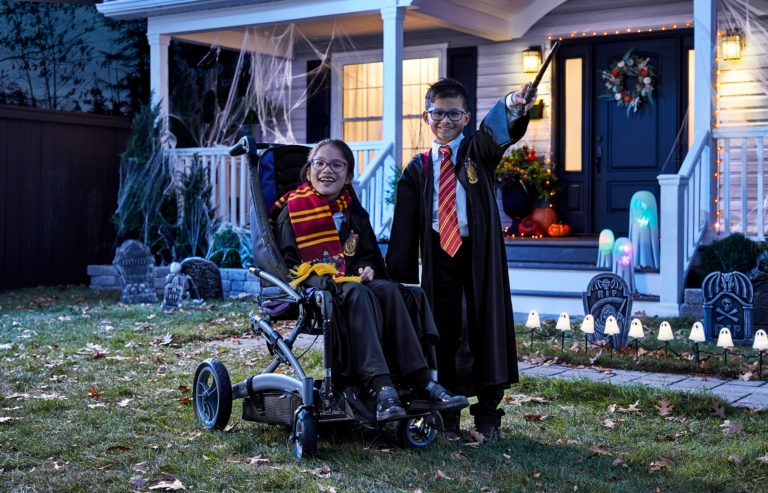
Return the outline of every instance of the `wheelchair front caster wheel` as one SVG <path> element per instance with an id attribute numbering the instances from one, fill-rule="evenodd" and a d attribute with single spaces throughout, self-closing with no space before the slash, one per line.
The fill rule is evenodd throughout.
<path id="1" fill-rule="evenodd" d="M 314 455 L 317 449 L 317 432 L 315 423 L 311 413 L 307 409 L 302 409 L 297 413 L 293 437 L 292 436 L 294 454 L 297 458 L 308 457 Z"/>
<path id="2" fill-rule="evenodd" d="M 220 361 L 208 359 L 199 364 L 195 374 L 193 384 L 193 399 L 195 416 L 202 427 L 209 429 L 225 429 L 230 417 L 232 406 L 232 390 L 230 378 L 225 366 Z"/>
<path id="3" fill-rule="evenodd" d="M 425 416 L 397 421 L 395 427 L 395 437 L 399 445 L 404 448 L 424 448 L 434 441 L 438 433 L 438 428 L 441 427 L 441 419 L 438 412 L 434 412 Z"/>

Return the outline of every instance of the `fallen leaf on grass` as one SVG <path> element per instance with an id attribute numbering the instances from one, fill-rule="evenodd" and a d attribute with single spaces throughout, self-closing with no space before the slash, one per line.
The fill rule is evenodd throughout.
<path id="1" fill-rule="evenodd" d="M 673 440 L 682 437 L 691 433 L 691 429 L 686 425 L 684 430 L 680 432 L 677 432 L 671 433 L 665 436 L 666 441 L 667 440 Z"/>
<path id="2" fill-rule="evenodd" d="M 717 400 L 713 400 L 711 406 L 713 410 L 713 416 L 715 416 L 725 418 L 725 407 L 718 402 Z"/>
<path id="3" fill-rule="evenodd" d="M 466 459 L 468 456 L 465 452 L 461 451 L 455 451 L 450 454 L 453 459 L 456 460 Z"/>
<path id="4" fill-rule="evenodd" d="M 95 403 L 93 404 L 88 404 L 87 407 L 92 409 L 102 407 L 106 407 L 104 403 Z"/>
<path id="5" fill-rule="evenodd" d="M 127 451 L 131 450 L 130 448 L 125 446 L 119 445 L 115 446 L 112 446 L 107 448 L 106 450 L 107 452 L 114 451 Z"/>
<path id="6" fill-rule="evenodd" d="M 184 397 L 180 399 L 181 404 L 183 405 L 187 405 L 191 404 L 191 400 L 192 401 L 190 397 Z"/>
<path id="7" fill-rule="evenodd" d="M 615 404 L 610 404 L 606 409 L 607 412 L 612 413 L 616 411 L 617 405 Z"/>
<path id="8" fill-rule="evenodd" d="M 639 400 L 626 408 L 618 408 L 618 412 L 625 413 L 632 413 L 636 414 L 640 416 L 643 416 L 638 407 L 640 401 Z"/>
<path id="9" fill-rule="evenodd" d="M 233 422 L 229 424 L 225 427 L 223 431 L 226 432 L 233 432 L 238 425 L 239 425 L 239 421 L 233 421 Z"/>
<path id="10" fill-rule="evenodd" d="M 612 454 L 602 448 L 601 447 L 602 444 L 599 445 L 594 445 L 590 446 L 590 450 L 594 453 L 592 454 L 596 456 L 602 455 L 605 455 L 612 458 Z"/>
<path id="11" fill-rule="evenodd" d="M 112 469 L 113 465 L 114 464 L 106 464 L 106 465 L 99 467 L 95 467 L 95 469 L 100 471 L 102 472 L 106 472 Z"/>
<path id="12" fill-rule="evenodd" d="M 723 428 L 723 432 L 727 434 L 737 434 L 741 432 L 744 426 L 739 422 L 734 422 L 730 420 L 727 420 L 719 427 Z"/>
<path id="13" fill-rule="evenodd" d="M 728 460 L 735 463 L 737 465 L 742 463 L 742 459 L 735 455 L 732 455 L 728 457 Z"/>
<path id="14" fill-rule="evenodd" d="M 146 465 L 146 460 L 142 462 L 131 465 L 131 469 L 140 472 L 145 473 L 147 472 Z"/>
<path id="15" fill-rule="evenodd" d="M 89 397 L 94 399 L 98 399 L 105 394 L 103 393 L 105 392 L 100 392 L 97 390 L 95 386 L 91 386 L 88 391 Z"/>
<path id="16" fill-rule="evenodd" d="M 20 420 L 21 418 L 6 416 L 4 417 L 0 417 L 0 424 L 4 424 L 11 423 L 15 421 Z"/>
<path id="17" fill-rule="evenodd" d="M 175 477 L 169 474 L 165 473 L 161 473 L 161 480 L 155 480 L 149 483 L 148 490 L 184 490 L 186 489 L 180 481 Z"/>
<path id="18" fill-rule="evenodd" d="M 130 478 L 128 482 L 135 487 L 140 490 L 143 490 L 147 484 L 147 480 L 141 476 L 137 475 Z"/>
<path id="19" fill-rule="evenodd" d="M 130 398 L 127 398 L 122 400 L 116 405 L 119 407 L 125 407 L 134 399 Z"/>
<path id="20" fill-rule="evenodd" d="M 655 404 L 654 408 L 658 411 L 659 416 L 665 416 L 670 414 L 674 406 L 670 406 L 670 401 L 666 399 L 659 401 L 660 406 Z"/>
<path id="21" fill-rule="evenodd" d="M 594 357 L 589 359 L 590 364 L 592 364 L 592 365 L 599 359 L 602 354 L 602 348 Z"/>
<path id="22" fill-rule="evenodd" d="M 178 391 L 179 390 L 183 393 L 187 393 L 191 391 L 191 389 L 189 386 L 182 384 L 181 383 L 178 387 Z"/>
<path id="23" fill-rule="evenodd" d="M 559 438 L 555 443 L 558 445 L 578 445 L 578 441 L 576 440 L 563 438 Z"/>
<path id="24" fill-rule="evenodd" d="M 547 418 L 549 414 L 545 413 L 544 413 L 522 412 L 524 413 L 522 413 L 523 418 L 527 421 L 541 421 Z"/>
<path id="25" fill-rule="evenodd" d="M 268 462 L 270 462 L 270 459 L 266 458 L 262 458 L 261 455 L 258 455 L 253 457 L 246 459 L 246 462 L 251 465 L 256 464 Z"/>
<path id="26" fill-rule="evenodd" d="M 599 416 L 599 421 L 602 426 L 613 429 L 617 426 L 618 422 L 618 421 L 611 418 L 610 418 Z"/>
<path id="27" fill-rule="evenodd" d="M 467 444 L 471 444 L 476 443 L 478 444 L 483 442 L 484 438 L 484 434 L 477 432 L 474 428 L 469 430 L 469 436 L 467 440 Z"/>
<path id="28" fill-rule="evenodd" d="M 319 491 L 323 492 L 332 493 L 336 493 L 337 491 L 335 487 L 331 486 L 324 486 L 318 483 L 316 483 L 317 487 L 318 487 Z"/>
<path id="29" fill-rule="evenodd" d="M 764 463 L 768 463 L 768 452 L 767 454 L 761 457 L 757 458 L 757 461 Z"/>
<path id="30" fill-rule="evenodd" d="M 626 463 L 622 458 L 618 457 L 619 458 L 614 459 L 611 464 L 613 466 L 620 466 L 628 469 L 629 467 Z"/>
<path id="31" fill-rule="evenodd" d="M 747 407 L 747 410 L 749 414 L 756 414 L 764 410 L 766 408 L 758 407 Z"/>
<path id="32" fill-rule="evenodd" d="M 22 401 L 26 400 L 30 398 L 29 394 L 23 393 L 15 393 L 7 396 L 8 399 Z"/>
<path id="33" fill-rule="evenodd" d="M 329 478 L 331 471 L 330 467 L 324 462 L 321 467 L 313 469 L 304 469 L 299 472 L 308 473 L 316 476 L 320 478 Z"/>
<path id="34" fill-rule="evenodd" d="M 668 468 L 674 465 L 674 460 L 670 458 L 660 455 L 658 458 L 659 460 L 651 463 L 650 471 L 659 471 L 660 469 L 665 467 Z"/>
<path id="35" fill-rule="evenodd" d="M 573 412 L 577 411 L 576 410 L 575 406 L 571 405 L 567 405 L 569 406 L 560 406 L 561 409 L 565 411 Z"/>
<path id="36" fill-rule="evenodd" d="M 748 371 L 747 372 L 739 376 L 738 379 L 742 381 L 748 381 L 752 379 L 753 377 L 753 373 Z"/>
<path id="37" fill-rule="evenodd" d="M 442 480 L 450 480 L 453 479 L 445 475 L 442 471 L 438 469 L 435 473 L 434 478 L 435 481 Z"/>

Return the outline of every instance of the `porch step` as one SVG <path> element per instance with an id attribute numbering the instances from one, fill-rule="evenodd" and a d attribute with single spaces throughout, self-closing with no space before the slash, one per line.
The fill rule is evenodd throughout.
<path id="1" fill-rule="evenodd" d="M 558 267 L 569 269 L 597 270 L 596 263 L 598 252 L 598 236 L 574 236 L 573 237 L 551 238 L 513 238 L 505 241 L 507 259 L 510 266 L 538 266 L 538 268 Z"/>

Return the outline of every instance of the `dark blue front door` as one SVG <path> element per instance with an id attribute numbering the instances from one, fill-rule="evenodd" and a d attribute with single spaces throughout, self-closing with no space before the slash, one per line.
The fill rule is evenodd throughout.
<path id="1" fill-rule="evenodd" d="M 569 52 L 584 55 L 584 73 L 583 160 L 581 173 L 562 173 L 566 205 L 563 209 L 564 219 L 573 223 L 577 232 L 596 233 L 608 227 L 618 236 L 628 234 L 629 204 L 632 195 L 639 190 L 650 190 L 659 201 L 659 188 L 657 177 L 661 172 L 672 173 L 677 171 L 681 149 L 675 144 L 687 107 L 687 59 L 686 36 L 690 39 L 690 33 L 675 32 L 670 34 L 638 35 L 626 35 L 575 42 Z M 605 81 L 600 74 L 631 49 L 633 54 L 650 59 L 649 64 L 655 67 L 653 98 L 655 104 L 645 103 L 640 105 L 637 112 L 627 114 L 626 107 L 619 107 L 614 100 L 600 99 L 606 90 Z M 633 77 L 625 80 L 625 87 L 631 90 L 638 81 Z M 687 146 L 686 134 L 682 131 L 683 147 Z M 559 129 L 561 135 L 569 129 Z M 558 84 L 564 84 L 568 81 L 558 80 Z"/>

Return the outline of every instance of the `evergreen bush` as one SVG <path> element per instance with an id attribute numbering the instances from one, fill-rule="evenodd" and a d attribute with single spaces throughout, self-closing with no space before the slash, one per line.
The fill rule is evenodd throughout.
<path id="1" fill-rule="evenodd" d="M 763 248 L 762 246 L 739 233 L 734 233 L 721 240 L 716 240 L 702 252 L 701 263 L 701 275 L 702 279 L 712 272 L 732 272 L 737 271 L 746 273 L 754 267 L 757 257 Z"/>

